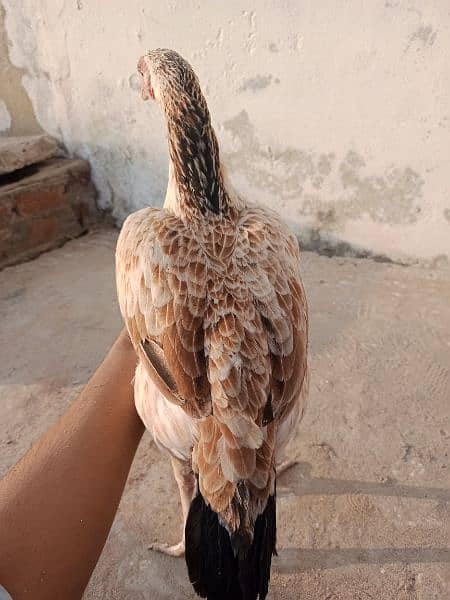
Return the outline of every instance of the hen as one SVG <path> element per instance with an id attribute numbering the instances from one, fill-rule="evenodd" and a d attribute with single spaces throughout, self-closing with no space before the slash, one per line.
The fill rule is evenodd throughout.
<path id="1" fill-rule="evenodd" d="M 142 97 L 155 99 L 162 108 L 167 123 L 170 161 L 168 188 L 163 209 L 145 208 L 129 215 L 121 230 L 116 253 L 117 288 L 121 311 L 139 360 L 134 381 L 136 409 L 158 445 L 169 452 L 180 493 L 185 527 L 181 542 L 174 546 L 154 543 L 153 548 L 172 555 L 180 555 L 185 551 L 189 577 L 198 595 L 213 600 L 229 599 L 256 600 L 267 596 L 272 555 L 276 553 L 276 473 L 285 447 L 303 414 L 307 383 L 308 311 L 301 279 L 297 240 L 274 212 L 242 200 L 226 180 L 207 105 L 192 67 L 173 50 L 157 49 L 140 58 L 137 69 L 142 77 Z"/>

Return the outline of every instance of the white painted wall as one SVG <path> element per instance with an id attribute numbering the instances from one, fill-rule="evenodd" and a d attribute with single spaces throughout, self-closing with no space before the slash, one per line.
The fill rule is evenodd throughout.
<path id="1" fill-rule="evenodd" d="M 406 255 L 427 259 L 450 254 L 450 8 L 447 0 L 307 0 L 209 1 L 77 0 L 2 0 L 6 13 L 6 29 L 11 43 L 9 60 L 23 71 L 23 81 L 41 128 L 62 139 L 70 150 L 91 160 L 103 207 L 112 206 L 118 220 L 137 207 L 162 203 L 167 175 L 167 155 L 163 119 L 156 105 L 139 101 L 135 68 L 138 57 L 151 47 L 172 47 L 188 58 L 200 77 L 221 144 L 222 155 L 239 190 L 248 197 L 266 202 L 280 210 L 298 231 L 318 230 L 321 237 L 333 236 L 395 258 Z"/>

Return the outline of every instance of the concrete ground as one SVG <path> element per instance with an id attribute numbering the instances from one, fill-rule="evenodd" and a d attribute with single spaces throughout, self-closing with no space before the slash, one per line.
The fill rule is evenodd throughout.
<path id="1" fill-rule="evenodd" d="M 303 271 L 311 309 L 311 391 L 308 411 L 290 451 L 301 462 L 280 479 L 278 547 L 280 556 L 274 560 L 270 598 L 274 600 L 300 599 L 323 600 L 425 600 L 450 598 L 450 367 L 450 272 L 377 263 L 367 260 L 328 258 L 306 253 L 303 258 Z M 30 262 L 0 272 L 1 349 L 0 376 L 0 474 L 4 473 L 56 419 L 79 392 L 121 327 L 115 296 L 113 257 L 116 232 L 102 231 L 79 239 Z M 194 598 L 187 579 L 184 561 L 152 553 L 147 545 L 154 540 L 177 542 L 181 529 L 178 495 L 168 462 L 147 435 L 138 451 L 118 514 L 102 556 L 85 596 L 86 600 L 152 600 Z"/>

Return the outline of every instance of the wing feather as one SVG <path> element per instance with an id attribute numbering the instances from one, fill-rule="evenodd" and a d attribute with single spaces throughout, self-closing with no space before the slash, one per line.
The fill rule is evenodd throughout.
<path id="1" fill-rule="evenodd" d="M 183 406 L 189 413 L 199 416 L 210 413 L 210 394 L 207 376 L 203 337 L 203 314 L 205 306 L 206 264 L 202 260 L 202 255 L 183 223 L 169 212 L 160 209 L 148 208 L 129 215 L 122 228 L 116 249 L 116 273 L 119 304 L 132 341 L 150 377 L 169 400 Z M 190 263 L 189 256 L 195 256 L 195 263 Z"/>

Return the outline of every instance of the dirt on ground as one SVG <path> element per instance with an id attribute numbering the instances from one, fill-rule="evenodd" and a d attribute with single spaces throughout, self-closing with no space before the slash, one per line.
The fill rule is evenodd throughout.
<path id="1" fill-rule="evenodd" d="M 450 598 L 450 279 L 450 272 L 345 258 L 331 258 L 304 253 L 303 268 L 311 315 L 311 383 L 308 410 L 289 452 L 300 462 L 279 479 L 278 516 L 278 558 L 274 559 L 270 595 L 271 600 L 445 600 Z M 86 383 L 122 326 L 115 295 L 114 266 L 115 231 L 101 231 L 74 241 L 31 262 L 5 269 L 0 275 L 1 348 L 0 377 L 0 475 L 6 472 L 65 409 Z M 85 600 L 153 600 L 194 598 L 183 560 L 156 554 L 147 548 L 155 540 L 177 542 L 181 533 L 179 500 L 168 457 L 160 453 L 146 434 L 135 459 L 120 508 L 102 556 L 85 595 Z"/>

